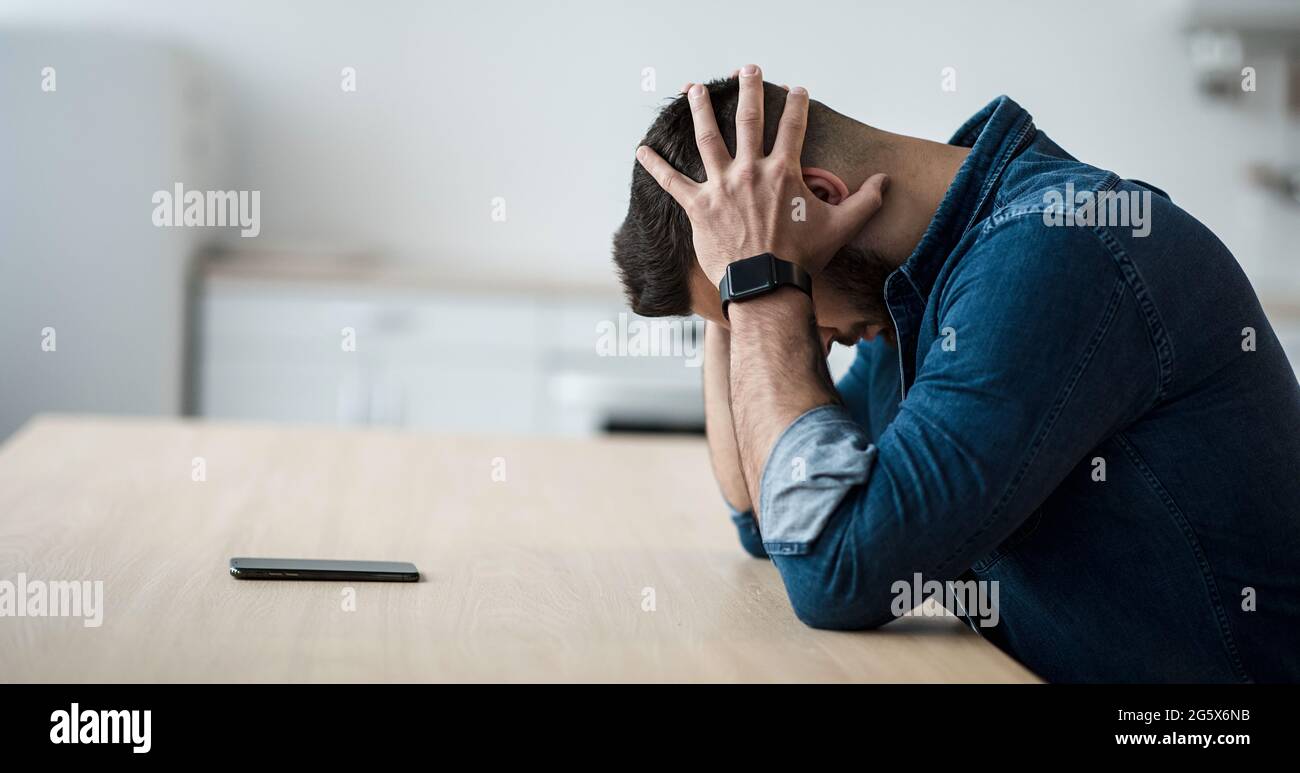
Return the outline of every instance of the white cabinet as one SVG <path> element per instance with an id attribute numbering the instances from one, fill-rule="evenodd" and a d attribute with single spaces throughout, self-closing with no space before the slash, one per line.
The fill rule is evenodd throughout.
<path id="1" fill-rule="evenodd" d="M 502 292 L 407 288 L 383 284 L 267 281 L 208 281 L 198 298 L 196 403 L 200 415 L 214 418 L 340 424 L 377 424 L 446 431 L 568 434 L 590 433 L 624 421 L 647 427 L 681 428 L 703 425 L 699 370 L 678 357 L 607 357 L 597 353 L 598 324 L 627 313 L 616 296 L 519 291 Z"/>

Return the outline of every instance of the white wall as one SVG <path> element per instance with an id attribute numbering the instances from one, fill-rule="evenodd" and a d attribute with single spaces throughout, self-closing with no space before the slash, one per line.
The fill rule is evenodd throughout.
<path id="1" fill-rule="evenodd" d="M 608 239 L 623 215 L 634 146 L 661 101 L 687 80 L 721 73 L 756 60 L 774 80 L 808 85 L 816 98 L 880 127 L 943 140 L 987 100 L 1004 91 L 1019 100 L 1060 144 L 1086 160 L 1161 186 L 1223 236 L 1257 280 L 1275 288 L 1297 280 L 1292 246 L 1300 240 L 1298 210 L 1275 204 L 1245 185 L 1243 166 L 1250 160 L 1298 160 L 1296 127 L 1277 118 L 1282 82 L 1270 63 L 1260 63 L 1260 89 L 1239 109 L 1207 101 L 1195 91 L 1175 0 L 1135 3 L 1114 0 L 1063 5 L 1021 2 L 870 3 L 757 0 L 744 4 L 672 0 L 642 3 L 588 2 L 382 3 L 137 0 L 133 2 L 9 0 L 0 12 L 0 23 L 108 26 L 164 37 L 192 50 L 226 86 L 234 159 L 223 184 L 263 191 L 261 247 L 376 248 L 408 261 L 433 261 L 477 272 L 556 272 L 571 278 L 608 280 Z M 358 68 L 359 91 L 348 95 L 338 87 L 343 66 Z M 490 199 L 506 196 L 508 222 L 490 222 Z M 958 92 L 940 91 L 940 69 L 958 68 Z M 641 69 L 656 67 L 658 93 L 641 91 Z"/>

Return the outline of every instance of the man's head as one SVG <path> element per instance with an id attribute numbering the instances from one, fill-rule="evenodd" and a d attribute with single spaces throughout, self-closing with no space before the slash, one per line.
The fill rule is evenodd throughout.
<path id="1" fill-rule="evenodd" d="M 614 237 L 613 256 L 633 311 L 646 316 L 679 316 L 694 313 L 725 325 L 717 292 L 696 263 L 690 222 L 685 212 L 640 165 L 634 163 L 628 216 Z M 814 282 L 813 291 L 819 328 L 824 345 L 833 339 L 849 344 L 890 326 L 882 297 L 884 279 L 894 267 L 864 247 L 864 239 L 856 238 L 838 252 Z M 811 101 L 802 160 L 805 183 L 817 197 L 834 205 L 849 195 L 847 180 L 865 180 L 872 157 L 880 153 L 880 132 Z M 701 183 L 706 177 L 696 144 L 690 108 L 684 94 L 662 109 L 642 141 L 685 175 Z M 738 79 L 732 78 L 705 84 L 728 152 L 735 152 L 735 113 L 738 100 Z M 771 150 L 786 99 L 785 89 L 765 82 L 765 153 Z"/>

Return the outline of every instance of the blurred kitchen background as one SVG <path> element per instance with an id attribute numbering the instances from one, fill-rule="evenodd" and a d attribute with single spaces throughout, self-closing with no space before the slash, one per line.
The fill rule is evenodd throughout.
<path id="1" fill-rule="evenodd" d="M 694 2 L 341 2 L 5 0 L 0 5 L 0 439 L 39 411 L 190 415 L 228 419 L 387 425 L 439 430 L 578 434 L 622 430 L 693 430 L 703 425 L 698 370 L 680 357 L 608 357 L 598 353 L 599 331 L 626 310 L 609 262 L 610 237 L 624 215 L 635 146 L 658 108 L 686 81 L 720 75 L 752 60 L 773 80 L 807 85 L 816 99 L 881 128 L 943 140 L 991 98 L 1008 93 L 1062 146 L 1091 163 L 1156 184 L 1211 227 L 1233 250 L 1252 279 L 1295 364 L 1300 353 L 1300 0 L 1033 2 Z M 188 190 L 260 191 L 260 234 L 244 239 L 238 227 L 164 228 L 152 224 L 153 195 L 180 182 Z M 1254 91 L 1241 89 L 1246 67 L 1252 68 Z"/>

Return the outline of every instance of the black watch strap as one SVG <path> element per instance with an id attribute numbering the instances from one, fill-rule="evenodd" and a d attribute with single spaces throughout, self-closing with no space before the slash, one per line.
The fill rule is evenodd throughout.
<path id="1" fill-rule="evenodd" d="M 811 298 L 812 284 L 811 276 L 796 264 L 780 259 L 770 252 L 733 262 L 728 267 L 719 285 L 723 316 L 729 319 L 728 308 L 732 302 L 739 302 L 768 294 L 784 286 L 791 286 L 801 290 Z"/>

